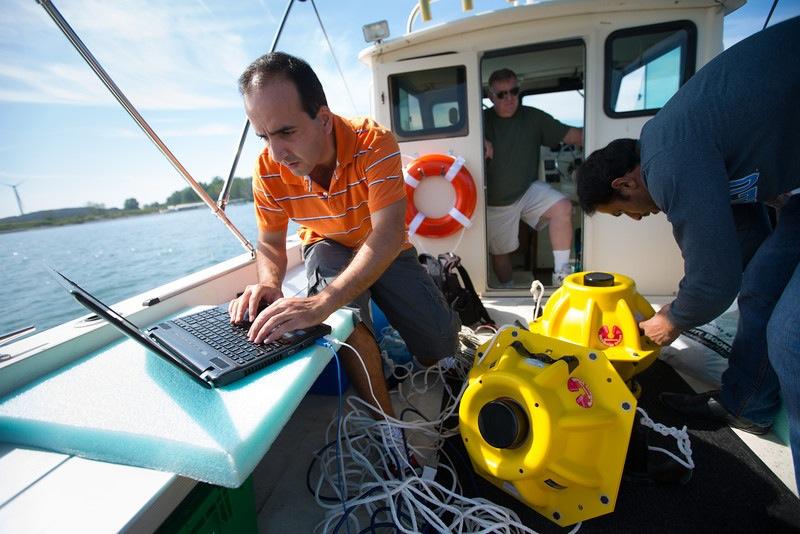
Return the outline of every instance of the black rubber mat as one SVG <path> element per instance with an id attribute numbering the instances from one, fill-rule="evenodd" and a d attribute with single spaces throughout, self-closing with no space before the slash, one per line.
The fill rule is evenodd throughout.
<path id="1" fill-rule="evenodd" d="M 635 462 L 634 450 L 645 450 L 632 445 L 629 449 L 630 468 L 626 468 L 615 511 L 583 523 L 580 532 L 667 532 L 671 533 L 710 532 L 745 532 L 749 533 L 800 532 L 800 501 L 727 426 L 723 427 L 685 420 L 659 403 L 657 396 L 662 391 L 692 392 L 689 387 L 672 368 L 658 360 L 652 367 L 637 377 L 643 389 L 639 404 L 654 421 L 670 426 L 689 425 L 695 470 L 687 482 L 655 482 L 651 477 L 639 476 L 642 464 Z M 514 510 L 526 525 L 538 532 L 551 533 L 567 532 L 571 529 L 559 527 L 476 475 L 472 470 L 459 437 L 448 439 L 447 447 L 454 457 L 462 459 L 456 467 L 466 495 L 483 497 Z M 676 450 L 674 438 L 664 441 L 650 431 L 646 434 L 652 444 L 671 443 L 670 450 Z M 663 463 L 664 454 L 649 452 L 650 464 Z"/>

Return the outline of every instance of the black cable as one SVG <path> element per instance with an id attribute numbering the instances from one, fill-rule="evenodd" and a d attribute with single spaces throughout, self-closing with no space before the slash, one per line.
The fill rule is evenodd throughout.
<path id="1" fill-rule="evenodd" d="M 464 457 L 464 455 L 461 450 L 448 440 L 443 440 L 443 447 L 449 447 L 455 454 L 454 456 L 459 460 L 463 467 L 463 472 L 469 476 L 469 481 L 471 484 L 474 491 L 473 495 L 480 497 L 483 496 L 477 483 L 472 465 L 469 459 Z M 454 476 L 461 481 L 461 477 L 459 475 L 459 470 L 456 466 L 451 464 L 454 472 Z M 449 457 L 453 460 L 453 455 Z"/>
<path id="2" fill-rule="evenodd" d="M 359 534 L 365 534 L 368 532 L 374 533 L 376 528 L 385 527 L 393 527 L 397 533 L 399 527 L 392 521 L 383 521 L 376 524 L 376 519 L 379 514 L 383 512 L 390 512 L 390 508 L 388 506 L 384 506 L 376 509 L 372 514 L 369 526 L 361 531 Z"/>
<path id="3" fill-rule="evenodd" d="M 774 0 L 768 15 L 766 19 L 763 27 L 762 30 L 766 28 L 776 7 L 778 3 L 778 0 Z"/>

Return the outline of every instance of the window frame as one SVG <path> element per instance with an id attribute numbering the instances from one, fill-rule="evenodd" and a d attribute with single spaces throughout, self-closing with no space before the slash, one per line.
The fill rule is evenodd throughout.
<path id="1" fill-rule="evenodd" d="M 612 89 L 612 62 L 613 44 L 616 39 L 669 31 L 686 31 L 687 36 L 685 49 L 686 55 L 681 69 L 678 88 L 682 87 L 695 73 L 697 50 L 697 28 L 694 22 L 687 20 L 677 20 L 663 23 L 619 29 L 609 34 L 605 40 L 604 55 L 604 74 L 603 109 L 606 115 L 611 118 L 625 118 L 655 115 L 662 108 L 646 108 L 641 110 L 623 111 L 614 111 L 611 101 Z"/>
<path id="2" fill-rule="evenodd" d="M 454 64 L 417 69 L 409 71 L 391 73 L 386 77 L 389 91 L 390 117 L 392 130 L 399 141 L 410 141 L 454 137 L 464 137 L 469 135 L 468 101 L 467 68 L 466 64 Z M 456 90 L 456 101 L 459 107 L 459 121 L 454 125 L 442 127 L 425 128 L 413 131 L 408 131 L 402 128 L 400 116 L 400 88 L 397 81 L 400 77 L 440 69 L 455 69 L 456 75 L 456 86 L 463 86 L 463 91 Z M 430 107 L 431 113 L 434 106 L 441 102 L 433 102 Z"/>

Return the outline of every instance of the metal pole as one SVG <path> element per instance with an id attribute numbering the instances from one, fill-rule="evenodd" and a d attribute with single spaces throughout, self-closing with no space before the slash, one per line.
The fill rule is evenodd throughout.
<path id="1" fill-rule="evenodd" d="M 114 82 L 55 7 L 50 0 L 37 0 L 74 47 L 117 100 L 190 186 L 211 209 L 215 214 L 234 235 L 251 255 L 255 258 L 255 250 L 252 245 L 229 219 L 225 213 L 217 207 L 214 201 L 187 171 L 148 124 Z"/>
<path id="2" fill-rule="evenodd" d="M 218 198 L 217 204 L 221 210 L 225 210 L 227 205 L 232 181 L 234 177 L 249 128 L 249 119 L 245 119 L 243 128 L 233 160 L 229 174 L 223 185 Z M 285 11 L 270 48 L 269 53 L 274 52 L 276 48 L 290 11 L 293 4 L 294 0 L 288 0 Z"/>

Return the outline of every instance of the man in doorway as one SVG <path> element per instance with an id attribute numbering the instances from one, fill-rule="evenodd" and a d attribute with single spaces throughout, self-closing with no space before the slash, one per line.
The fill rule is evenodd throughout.
<path id="1" fill-rule="evenodd" d="M 520 105 L 520 86 L 516 75 L 511 69 L 500 69 L 491 74 L 489 80 L 489 97 L 494 106 L 484 111 L 485 156 L 486 160 L 488 244 L 494 270 L 502 287 L 510 287 L 512 282 L 512 265 L 511 254 L 519 247 L 518 232 L 520 219 L 537 231 L 548 225 L 554 260 L 553 285 L 559 285 L 569 270 L 569 262 L 572 240 L 571 202 L 561 193 L 538 179 L 540 146 L 556 146 L 561 143 L 583 146 L 583 130 L 565 125 L 546 113 L 532 107 Z"/>
<path id="2" fill-rule="evenodd" d="M 274 341 L 288 331 L 316 325 L 342 306 L 352 308 L 359 320 L 347 341 L 359 354 L 345 348 L 340 349 L 341 361 L 359 396 L 376 409 L 375 418 L 394 417 L 368 305 L 371 297 L 404 339 L 411 353 L 426 367 L 454 355 L 458 347 L 459 320 L 417 258 L 417 253 L 409 242 L 404 219 L 406 205 L 399 148 L 392 134 L 370 119 L 346 119 L 331 112 L 318 77 L 305 61 L 278 51 L 258 58 L 244 72 L 238 81 L 247 114 L 255 134 L 267 143 L 257 161 L 253 181 L 254 202 L 259 232 L 257 252 L 258 283 L 246 287 L 242 295 L 228 305 L 232 323 L 243 321 L 246 313 L 253 318 L 248 337 L 256 343 Z M 287 223 L 291 219 L 298 223 L 309 290 L 307 297 L 284 297 L 281 289 L 287 269 L 286 239 Z M 395 452 L 404 451 L 399 427 L 387 425 L 388 438 L 397 445 Z"/>
<path id="3" fill-rule="evenodd" d="M 800 123 L 800 108 L 795 102 L 800 84 L 800 18 L 794 18 L 755 34 L 720 54 L 689 80 L 643 128 L 640 141 L 620 138 L 592 154 L 578 171 L 578 194 L 584 211 L 628 216 L 636 220 L 662 210 L 669 220 L 684 259 L 684 274 L 675 300 L 660 309 L 654 317 L 638 324 L 646 336 L 660 345 L 669 345 L 681 332 L 714 319 L 729 306 L 738 293 L 739 323 L 720 390 L 696 395 L 662 393 L 662 402 L 686 415 L 717 421 L 756 434 L 768 433 L 783 398 L 789 416 L 791 449 L 798 482 L 800 478 L 800 247 L 800 142 L 796 125 Z M 757 248 L 742 273 L 743 260 L 749 255 L 748 243 L 738 244 L 735 220 L 748 212 L 733 213 L 732 204 L 770 204 L 779 208 L 776 228 Z M 755 224 L 763 220 L 763 210 L 753 210 L 750 216 Z"/>

